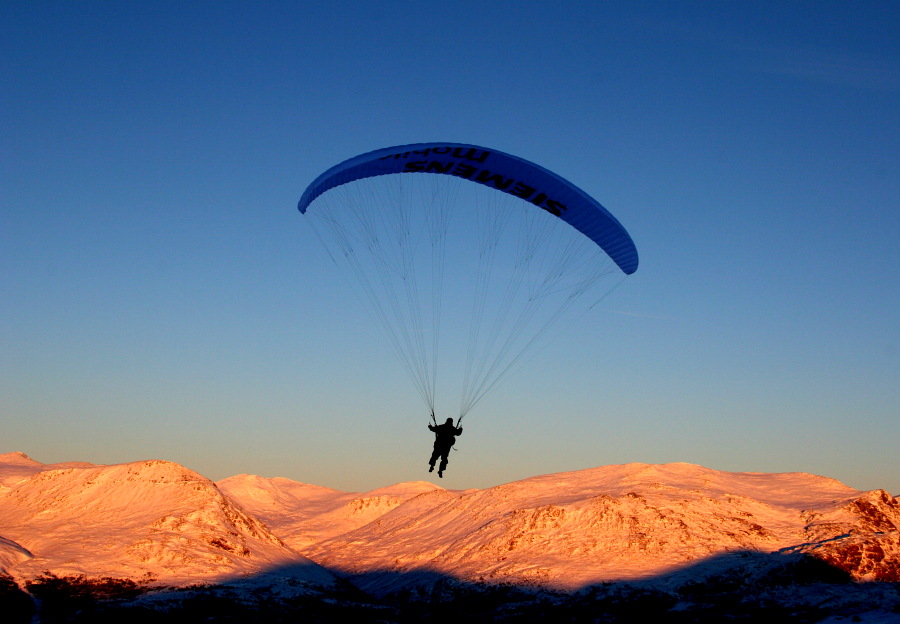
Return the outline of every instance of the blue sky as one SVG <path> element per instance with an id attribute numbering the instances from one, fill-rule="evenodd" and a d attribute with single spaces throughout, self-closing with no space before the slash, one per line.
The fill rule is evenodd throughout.
<path id="1" fill-rule="evenodd" d="M 471 142 L 522 156 L 561 174 L 603 202 L 628 229 L 641 254 L 641 267 L 610 298 L 494 392 L 471 414 L 442 486 L 483 487 L 538 474 L 616 463 L 684 461 L 732 471 L 803 471 L 834 477 L 856 488 L 900 491 L 900 250 L 900 42 L 900 15 L 892 3 L 816 3 L 523 2 L 459 3 L 3 2 L 0 10 L 0 451 L 20 450 L 43 462 L 79 460 L 106 464 L 154 457 L 177 461 L 214 479 L 246 471 L 356 491 L 435 476 L 424 472 L 431 442 L 420 401 L 379 334 L 295 208 L 305 185 L 333 164 L 371 149 L 420 141 Z"/>

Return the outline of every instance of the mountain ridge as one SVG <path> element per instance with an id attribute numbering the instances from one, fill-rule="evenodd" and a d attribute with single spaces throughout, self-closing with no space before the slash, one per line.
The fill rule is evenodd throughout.
<path id="1" fill-rule="evenodd" d="M 507 585 L 571 592 L 612 582 L 683 583 L 679 570 L 696 569 L 696 563 L 707 560 L 739 565 L 742 553 L 770 554 L 765 565 L 809 556 L 862 581 L 900 581 L 900 502 L 883 490 L 859 491 L 830 478 L 806 473 L 725 472 L 683 462 L 664 464 L 628 463 L 536 476 L 484 489 L 448 490 L 424 480 L 400 483 L 365 492 L 344 492 L 281 478 L 239 475 L 215 482 L 174 462 L 147 460 L 106 466 L 79 462 L 42 464 L 22 453 L 0 454 L 0 571 L 24 585 L 43 575 L 129 578 L 155 585 L 180 586 L 256 577 L 273 570 L 287 570 L 303 588 L 334 588 L 349 580 L 363 590 L 382 597 L 404 591 L 426 591 L 436 577 L 496 587 Z"/>

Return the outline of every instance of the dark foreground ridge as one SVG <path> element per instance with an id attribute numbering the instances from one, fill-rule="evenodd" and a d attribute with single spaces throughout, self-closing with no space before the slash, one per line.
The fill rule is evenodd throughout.
<path id="1" fill-rule="evenodd" d="M 6 624 L 99 624 L 128 622 L 134 624 L 195 622 L 280 624 L 351 621 L 355 623 L 474 622 L 526 623 L 535 622 L 595 622 L 603 624 L 647 621 L 672 623 L 767 622 L 818 622 L 834 616 L 862 622 L 900 621 L 900 581 L 855 583 L 847 572 L 807 554 L 768 554 L 751 551 L 736 551 L 703 560 L 669 574 L 633 582 L 605 582 L 568 593 L 518 585 L 484 585 L 464 582 L 436 573 L 370 572 L 346 579 L 338 587 L 320 588 L 291 579 L 291 569 L 273 570 L 261 575 L 213 585 L 163 589 L 129 579 L 91 579 L 45 575 L 20 588 L 8 577 L 0 577 L 0 618 Z M 357 587 L 395 588 L 391 591 L 366 593 Z"/>

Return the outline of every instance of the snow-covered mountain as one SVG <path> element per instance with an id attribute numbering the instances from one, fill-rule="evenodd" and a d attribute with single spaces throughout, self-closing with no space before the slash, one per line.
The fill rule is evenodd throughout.
<path id="1" fill-rule="evenodd" d="M 649 588 L 683 602 L 685 588 L 726 578 L 765 587 L 801 577 L 810 580 L 900 581 L 900 501 L 882 490 L 860 492 L 832 479 L 803 473 L 729 473 L 684 463 L 659 465 L 625 464 L 540 476 L 485 489 L 449 491 L 427 482 L 402 483 L 365 493 L 349 493 L 283 479 L 241 475 L 215 483 L 177 464 L 155 460 L 108 466 L 79 463 L 44 465 L 20 453 L 0 454 L 0 572 L 24 586 L 38 577 L 117 578 L 173 587 L 278 577 L 293 586 L 346 593 L 346 579 L 373 596 L 428 595 L 449 582 L 472 587 L 517 587 L 580 595 L 614 585 Z"/>
<path id="2" fill-rule="evenodd" d="M 832 563 L 859 579 L 900 580 L 900 503 L 883 491 L 859 492 L 832 479 L 803 473 L 774 474 L 722 472 L 687 463 L 661 465 L 627 464 L 535 477 L 483 490 L 456 492 L 422 486 L 418 496 L 408 483 L 387 503 L 373 493 L 350 500 L 332 494 L 328 511 L 330 531 L 313 516 L 290 524 L 286 541 L 318 563 L 354 578 L 363 589 L 379 592 L 397 590 L 420 570 L 474 582 L 534 585 L 571 590 L 602 582 L 662 577 L 689 564 L 729 552 L 806 553 Z M 237 487 L 230 481 L 228 493 L 248 508 L 255 503 L 255 487 Z M 281 519 L 292 515 L 289 505 L 277 509 Z M 391 572 L 387 587 L 383 575 L 371 575 L 372 571 Z M 269 480 L 268 486 L 278 493 L 279 485 Z"/>
<path id="3" fill-rule="evenodd" d="M 336 577 L 287 546 L 262 523 L 220 492 L 213 482 L 177 464 L 155 460 L 108 466 L 97 466 L 85 463 L 44 465 L 20 453 L 0 454 L 0 572 L 24 581 L 48 573 L 60 576 L 115 577 L 174 585 L 218 581 L 284 567 L 303 571 L 303 580 L 319 585 L 334 585 Z"/>

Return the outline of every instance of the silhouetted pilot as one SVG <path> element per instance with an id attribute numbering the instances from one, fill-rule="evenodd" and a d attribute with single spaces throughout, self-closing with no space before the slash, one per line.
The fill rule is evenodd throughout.
<path id="1" fill-rule="evenodd" d="M 448 455 L 455 442 L 456 436 L 461 435 L 464 429 L 454 426 L 452 418 L 448 418 L 444 424 L 440 425 L 428 425 L 428 428 L 435 433 L 434 449 L 429 462 L 430 466 L 429 472 L 433 472 L 436 461 L 440 457 L 441 461 L 438 472 L 438 476 L 442 478 L 442 473 L 446 468 L 448 461 Z"/>

